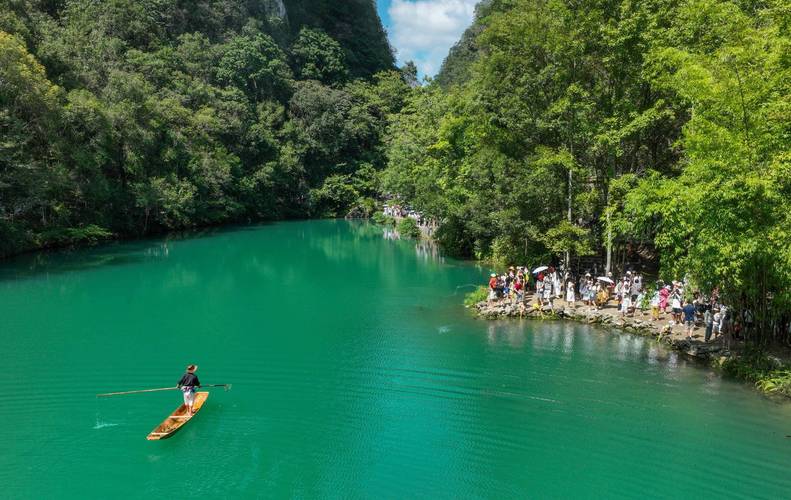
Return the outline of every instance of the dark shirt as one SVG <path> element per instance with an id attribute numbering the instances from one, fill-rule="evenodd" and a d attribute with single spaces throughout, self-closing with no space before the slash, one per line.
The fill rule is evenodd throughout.
<path id="1" fill-rule="evenodd" d="M 197 376 L 193 373 L 186 372 L 181 378 L 178 383 L 178 387 L 180 388 L 184 386 L 189 387 L 198 387 L 201 385 L 199 380 Z"/>
<path id="2" fill-rule="evenodd" d="M 687 321 L 694 321 L 696 309 L 694 305 L 690 303 L 687 303 L 683 308 L 684 316 L 684 320 Z"/>

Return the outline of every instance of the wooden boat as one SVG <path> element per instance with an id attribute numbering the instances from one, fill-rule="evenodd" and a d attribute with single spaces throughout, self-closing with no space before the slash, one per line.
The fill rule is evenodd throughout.
<path id="1" fill-rule="evenodd" d="M 195 413 L 189 416 L 189 411 L 186 405 L 182 404 L 168 417 L 151 432 L 147 435 L 147 440 L 157 440 L 166 439 L 170 437 L 174 434 L 190 420 L 200 409 L 208 397 L 209 392 L 196 392 L 193 408 Z"/>

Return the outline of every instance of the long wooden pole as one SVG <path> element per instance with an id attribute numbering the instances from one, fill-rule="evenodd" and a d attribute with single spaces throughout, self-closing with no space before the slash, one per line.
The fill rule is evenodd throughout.
<path id="1" fill-rule="evenodd" d="M 132 394 L 153 392 L 173 390 L 177 390 L 178 389 L 177 385 L 172 387 L 158 388 L 139 390 L 116 392 L 109 393 L 97 394 L 97 397 L 106 397 L 120 395 L 125 395 Z M 199 386 L 202 387 L 225 387 L 227 390 L 231 388 L 231 384 L 211 384 Z"/>
<path id="2" fill-rule="evenodd" d="M 97 397 L 107 397 L 111 396 L 131 394 L 162 391 L 175 390 L 179 387 L 174 386 L 172 387 L 160 388 L 137 390 L 118 392 L 107 393 L 101 394 L 97 394 Z"/>

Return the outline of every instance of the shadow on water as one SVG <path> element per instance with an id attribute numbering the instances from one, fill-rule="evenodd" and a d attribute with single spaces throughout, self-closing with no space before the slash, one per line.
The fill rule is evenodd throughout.
<path id="1" fill-rule="evenodd" d="M 234 233 L 259 231 L 262 227 L 276 224 L 271 221 L 252 224 L 241 224 L 185 230 L 142 239 L 111 241 L 94 246 L 45 250 L 16 256 L 0 262 L 0 282 L 31 279 L 45 275 L 55 275 L 118 266 L 129 266 L 151 261 L 167 259 L 173 243 L 181 241 L 207 239 Z M 386 239 L 405 247 L 412 247 L 419 260 L 428 263 L 470 266 L 470 262 L 448 260 L 435 242 L 423 239 L 415 241 L 401 238 L 392 228 L 385 227 L 363 220 L 356 221 L 335 220 L 336 224 L 351 228 L 352 239 L 360 242 L 368 240 Z M 328 254 L 338 253 L 341 240 L 348 241 L 349 233 L 311 234 L 314 241 L 309 242 L 313 246 L 323 246 Z"/>
<path id="2" fill-rule="evenodd" d="M 0 282 L 5 281 L 29 279 L 42 275 L 55 275 L 108 267 L 133 265 L 152 260 L 167 259 L 170 251 L 170 244 L 181 241 L 205 239 L 231 233 L 255 231 L 264 226 L 273 224 L 268 222 L 254 224 L 234 225 L 184 230 L 145 239 L 113 241 L 89 247 L 67 248 L 44 250 L 12 257 L 4 261 L 0 261 Z"/>

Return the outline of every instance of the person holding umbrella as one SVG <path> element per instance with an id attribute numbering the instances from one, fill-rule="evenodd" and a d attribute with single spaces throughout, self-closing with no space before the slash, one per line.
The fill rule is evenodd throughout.
<path id="1" fill-rule="evenodd" d="M 610 287 L 614 285 L 613 280 L 609 277 L 602 276 L 597 278 L 596 292 L 595 296 L 595 300 L 597 308 L 600 309 L 606 304 L 609 299 L 610 291 Z"/>

